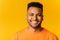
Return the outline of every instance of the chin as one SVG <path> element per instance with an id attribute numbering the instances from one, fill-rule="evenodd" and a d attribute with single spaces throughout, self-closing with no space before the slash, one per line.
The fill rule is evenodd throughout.
<path id="1" fill-rule="evenodd" d="M 40 22 L 36 24 L 33 24 L 30 22 L 27 23 L 33 28 L 36 28 L 40 26 Z"/>
<path id="2" fill-rule="evenodd" d="M 32 26 L 30 27 L 36 28 L 38 26 Z"/>
<path id="3" fill-rule="evenodd" d="M 40 26 L 41 25 L 29 25 L 33 28 L 36 28 Z"/>

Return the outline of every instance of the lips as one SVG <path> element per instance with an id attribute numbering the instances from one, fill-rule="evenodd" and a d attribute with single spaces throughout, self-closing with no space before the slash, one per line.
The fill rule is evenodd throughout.
<path id="1" fill-rule="evenodd" d="M 32 21 L 32 23 L 36 24 L 38 22 L 36 21 Z"/>
<path id="2" fill-rule="evenodd" d="M 33 24 L 35 25 L 39 22 L 37 21 L 30 21 L 32 25 Z"/>
<path id="3" fill-rule="evenodd" d="M 37 27 L 39 23 L 39 21 L 37 20 L 30 20 L 30 25 L 33 27 Z"/>

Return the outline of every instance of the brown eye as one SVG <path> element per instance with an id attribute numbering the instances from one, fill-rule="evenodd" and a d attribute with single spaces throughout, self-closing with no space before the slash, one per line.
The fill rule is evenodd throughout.
<path id="1" fill-rule="evenodd" d="M 38 15 L 39 16 L 41 16 L 40 12 Z"/>
<path id="2" fill-rule="evenodd" d="M 33 13 L 28 14 L 31 16 L 33 16 Z"/>

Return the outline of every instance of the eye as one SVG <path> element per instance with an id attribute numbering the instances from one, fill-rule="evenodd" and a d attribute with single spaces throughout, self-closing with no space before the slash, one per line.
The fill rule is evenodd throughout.
<path id="1" fill-rule="evenodd" d="M 40 14 L 36 14 L 39 16 L 41 16 L 41 13 L 38 13 Z"/>
<path id="2" fill-rule="evenodd" d="M 31 13 L 28 15 L 32 16 L 35 14 Z"/>

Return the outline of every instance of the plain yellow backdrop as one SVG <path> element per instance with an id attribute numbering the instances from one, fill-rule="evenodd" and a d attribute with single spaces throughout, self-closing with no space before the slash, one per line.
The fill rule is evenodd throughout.
<path id="1" fill-rule="evenodd" d="M 53 33 L 57 35 L 60 40 L 60 0 L 0 0 L 0 40 L 11 40 L 12 35 L 17 32 L 27 27 L 28 25 L 27 21 L 26 20 L 27 6 L 28 3 L 31 2 L 39 2 L 43 4 L 44 8 L 44 13 L 43 11 L 44 17 L 44 19 L 42 23 L 42 26 Z"/>

